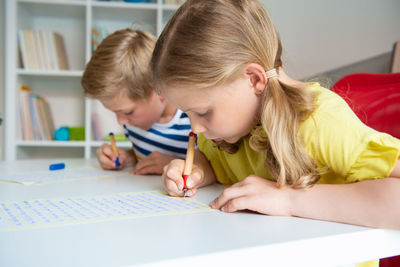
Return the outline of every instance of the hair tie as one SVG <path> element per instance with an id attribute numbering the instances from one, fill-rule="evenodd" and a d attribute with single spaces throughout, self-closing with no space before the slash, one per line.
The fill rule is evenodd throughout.
<path id="1" fill-rule="evenodd" d="M 268 71 L 266 71 L 266 74 L 267 78 L 271 78 L 278 77 L 278 74 L 275 68 L 272 69 Z"/>

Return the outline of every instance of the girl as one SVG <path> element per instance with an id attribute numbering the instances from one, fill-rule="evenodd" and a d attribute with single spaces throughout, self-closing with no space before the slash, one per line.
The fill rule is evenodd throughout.
<path id="1" fill-rule="evenodd" d="M 189 115 L 193 131 L 199 136 L 193 171 L 186 182 L 189 189 L 187 195 L 194 195 L 199 187 L 218 182 L 231 186 L 209 204 L 214 208 L 227 212 L 247 209 L 270 215 L 295 216 L 375 227 L 400 229 L 400 140 L 384 133 L 377 132 L 363 124 L 339 96 L 315 83 L 304 83 L 290 78 L 283 70 L 281 56 L 282 50 L 280 38 L 267 13 L 257 0 L 187 0 L 171 19 L 157 41 L 152 60 L 152 69 L 157 89 L 174 105 Z M 182 196 L 183 181 L 182 176 L 184 160 L 174 160 L 165 168 L 162 177 L 163 183 L 169 195 Z"/>

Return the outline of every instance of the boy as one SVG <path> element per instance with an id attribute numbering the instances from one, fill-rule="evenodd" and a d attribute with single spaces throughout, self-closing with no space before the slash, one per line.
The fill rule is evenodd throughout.
<path id="1" fill-rule="evenodd" d="M 172 159 L 185 157 L 190 129 L 190 121 L 186 114 L 174 107 L 163 96 L 157 95 L 153 89 L 152 76 L 148 67 L 156 40 L 151 34 L 138 30 L 125 29 L 116 31 L 104 39 L 95 51 L 85 69 L 81 82 L 86 96 L 97 99 L 108 109 L 115 113 L 119 124 L 123 125 L 126 137 L 132 142 L 133 149 L 127 150 L 118 149 L 121 166 L 115 167 L 116 158 L 110 144 L 103 144 L 97 151 L 98 160 L 102 168 L 107 170 L 120 169 L 129 166 L 134 166 L 134 173 L 139 175 L 150 174 L 162 174 L 164 166 L 169 163 Z"/>

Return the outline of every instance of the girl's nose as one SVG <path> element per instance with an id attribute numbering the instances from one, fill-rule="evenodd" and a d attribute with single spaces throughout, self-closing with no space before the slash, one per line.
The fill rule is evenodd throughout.
<path id="1" fill-rule="evenodd" d="M 205 127 L 200 123 L 199 122 L 199 121 L 192 118 L 190 118 L 191 126 L 192 131 L 196 134 L 198 134 L 202 133 L 206 131 L 206 127 Z"/>

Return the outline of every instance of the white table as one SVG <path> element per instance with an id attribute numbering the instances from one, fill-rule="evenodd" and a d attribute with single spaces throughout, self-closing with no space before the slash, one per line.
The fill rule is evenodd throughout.
<path id="1" fill-rule="evenodd" d="M 288 217 L 275 217 L 243 212 L 229 214 L 217 211 L 191 213 L 148 217 L 27 230 L 0 232 L 0 266 L 41 266 L 83 266 L 88 267 L 146 265 L 181 266 L 205 266 L 209 265 L 234 266 L 335 266 L 386 257 L 400 254 L 400 231 L 367 228 L 344 224 Z M 124 175 L 112 177 L 42 184 L 29 186 L 9 183 L 0 183 L 0 201 L 63 197 L 82 195 L 94 195 L 162 189 L 159 176 L 132 176 Z M 54 160 L 29 160 L 31 161 L 0 162 L 0 174 L 11 173 L 29 170 L 33 171 L 46 170 Z M 217 196 L 225 188 L 219 184 L 200 189 L 193 199 L 207 204 Z M 68 168 L 98 165 L 94 160 L 90 161 L 71 159 L 63 160 Z"/>

